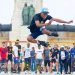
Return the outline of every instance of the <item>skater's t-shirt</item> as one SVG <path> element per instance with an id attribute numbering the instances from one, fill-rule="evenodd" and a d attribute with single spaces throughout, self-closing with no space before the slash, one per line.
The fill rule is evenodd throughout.
<path id="1" fill-rule="evenodd" d="M 24 53 L 26 59 L 27 58 L 32 57 L 30 56 L 31 48 L 25 48 L 25 52 L 24 50 L 25 54 Z"/>
<path id="2" fill-rule="evenodd" d="M 35 51 L 36 55 L 36 59 L 43 59 L 43 55 L 42 57 L 43 53 L 43 49 L 38 49 Z"/>
<path id="3" fill-rule="evenodd" d="M 14 57 L 18 57 L 18 47 L 14 45 L 13 48 Z"/>
<path id="4" fill-rule="evenodd" d="M 7 59 L 5 58 L 7 58 L 8 48 L 6 47 L 2 47 L 0 48 L 1 58 Z"/>
<path id="5" fill-rule="evenodd" d="M 29 28 L 31 31 L 32 32 L 36 31 L 37 29 L 39 31 L 41 27 L 37 27 L 35 21 L 39 21 L 40 23 L 44 23 L 48 20 L 52 19 L 52 16 L 48 15 L 44 20 L 41 16 L 39 12 L 38 14 L 35 14 L 33 18 L 29 27 Z"/>

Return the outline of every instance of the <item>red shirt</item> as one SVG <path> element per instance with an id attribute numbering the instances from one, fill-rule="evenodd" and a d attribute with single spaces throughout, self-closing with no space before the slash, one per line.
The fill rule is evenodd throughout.
<path id="1" fill-rule="evenodd" d="M 1 46 L 0 48 L 0 58 L 1 56 Z"/>
<path id="2" fill-rule="evenodd" d="M 5 47 L 6 48 L 2 47 L 0 49 L 1 58 L 6 58 L 7 57 L 8 49 Z"/>

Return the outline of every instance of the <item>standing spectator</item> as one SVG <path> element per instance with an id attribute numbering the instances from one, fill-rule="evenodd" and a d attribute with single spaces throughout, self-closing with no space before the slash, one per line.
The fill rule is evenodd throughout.
<path id="1" fill-rule="evenodd" d="M 42 66 L 43 56 L 43 48 L 42 50 L 40 45 L 38 45 L 38 49 L 35 51 L 36 55 L 36 74 L 38 69 L 39 69 L 39 72 L 42 73 L 42 71 L 41 68 L 42 70 L 41 64 Z"/>
<path id="2" fill-rule="evenodd" d="M 0 48 L 1 54 L 0 52 L 1 56 L 1 64 L 4 64 L 4 68 L 5 74 L 8 70 L 7 68 L 8 66 L 8 61 L 7 63 L 8 59 L 8 50 L 6 46 L 6 43 L 4 42 L 2 42 L 2 47 Z"/>
<path id="3" fill-rule="evenodd" d="M 70 52 L 71 56 L 71 70 L 72 72 L 75 71 L 75 66 L 74 68 L 75 62 L 75 43 L 73 43 L 73 49 L 72 47 Z"/>
<path id="4" fill-rule="evenodd" d="M 50 70 L 50 54 L 51 56 L 50 51 L 48 48 L 49 47 L 44 47 L 43 55 L 44 59 L 44 68 L 46 73 L 48 69 L 48 73 Z M 47 70 L 47 66 L 48 64 L 48 68 Z"/>
<path id="5" fill-rule="evenodd" d="M 60 68 L 61 75 L 62 73 L 63 68 L 64 66 L 65 74 L 67 74 L 67 65 L 68 53 L 65 49 L 64 46 L 61 46 L 59 54 Z"/>
<path id="6" fill-rule="evenodd" d="M 12 58 L 12 43 L 9 43 L 9 46 L 7 47 L 8 49 L 8 61 L 12 62 L 11 63 L 11 73 L 13 71 L 13 67 Z"/>
<path id="7" fill-rule="evenodd" d="M 71 74 L 71 59 L 70 48 L 69 46 L 65 46 L 66 51 L 67 49 L 68 54 L 67 65 L 67 73 L 70 74 Z M 68 71 L 69 71 L 69 72 L 68 73 Z"/>
<path id="8" fill-rule="evenodd" d="M 18 65 L 18 71 L 19 73 L 21 69 L 20 66 L 20 57 L 21 45 L 19 43 L 19 39 L 16 40 L 16 41 L 18 49 L 18 56 L 19 60 Z"/>
<path id="9" fill-rule="evenodd" d="M 53 63 L 54 65 L 55 63 L 57 74 L 58 72 L 58 64 L 59 56 L 59 52 L 58 45 L 56 44 L 53 46 L 55 47 L 50 50 L 52 54 L 52 58 L 50 64 L 50 72 L 52 72 Z"/>
<path id="10" fill-rule="evenodd" d="M 1 46 L 0 48 L 0 73 L 1 71 Z"/>
<path id="11" fill-rule="evenodd" d="M 23 46 L 20 52 L 20 61 L 21 65 L 19 66 L 21 66 L 21 70 L 23 73 L 24 69 L 24 48 Z"/>
<path id="12" fill-rule="evenodd" d="M 25 69 L 26 67 L 29 71 L 30 69 L 30 63 L 31 61 L 30 56 L 31 58 L 30 54 L 31 48 L 30 47 L 30 43 L 27 43 L 27 49 L 26 47 L 24 53 L 25 65 Z M 28 67 L 27 68 L 27 66 L 28 66 Z"/>
<path id="13" fill-rule="evenodd" d="M 17 74 L 18 72 L 18 64 L 19 60 L 18 55 L 18 49 L 16 41 L 14 47 L 13 45 L 13 50 L 14 62 L 14 70 Z"/>
<path id="14" fill-rule="evenodd" d="M 31 71 L 35 71 L 36 69 L 36 64 L 35 53 L 35 49 L 36 48 L 32 47 L 32 50 L 30 54 L 31 54 Z"/>

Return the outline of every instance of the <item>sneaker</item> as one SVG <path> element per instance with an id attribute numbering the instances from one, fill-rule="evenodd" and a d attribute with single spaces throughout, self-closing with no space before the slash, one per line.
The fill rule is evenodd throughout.
<path id="1" fill-rule="evenodd" d="M 52 36 L 57 37 L 59 36 L 58 33 L 54 32 L 53 32 L 48 36 Z"/>
<path id="2" fill-rule="evenodd" d="M 7 73 L 8 71 L 8 69 L 5 69 L 4 72 Z"/>
<path id="3" fill-rule="evenodd" d="M 21 74 L 20 73 L 17 69 L 16 72 L 17 74 Z"/>
<path id="4" fill-rule="evenodd" d="M 37 74 L 37 71 L 35 71 L 35 74 Z"/>
<path id="5" fill-rule="evenodd" d="M 68 74 L 71 74 L 71 72 L 68 72 Z"/>
<path id="6" fill-rule="evenodd" d="M 49 43 L 44 41 L 39 41 L 38 45 L 47 46 L 49 45 Z"/>

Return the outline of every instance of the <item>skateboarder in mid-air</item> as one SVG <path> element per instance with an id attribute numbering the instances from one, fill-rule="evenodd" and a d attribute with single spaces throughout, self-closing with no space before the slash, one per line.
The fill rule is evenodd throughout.
<path id="1" fill-rule="evenodd" d="M 45 34 L 49 36 L 53 36 L 58 37 L 58 34 L 53 32 L 51 32 L 44 27 L 50 25 L 53 21 L 61 23 L 65 23 L 69 24 L 73 22 L 72 20 L 68 21 L 60 20 L 62 19 L 53 18 L 52 16 L 48 15 L 49 12 L 47 8 L 42 8 L 41 12 L 37 14 L 34 15 L 31 22 L 30 26 L 27 28 L 29 28 L 31 33 L 28 37 L 27 40 L 32 43 L 38 43 L 36 44 L 46 46 L 47 44 L 48 43 L 44 41 L 34 40 L 39 36 Z"/>

